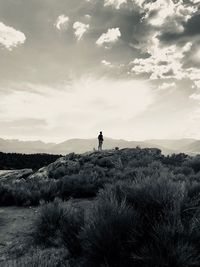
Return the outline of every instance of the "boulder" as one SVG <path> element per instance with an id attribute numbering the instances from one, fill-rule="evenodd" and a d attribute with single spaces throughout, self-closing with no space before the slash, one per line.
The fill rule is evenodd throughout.
<path id="1" fill-rule="evenodd" d="M 0 171 L 0 182 L 14 181 L 16 180 L 25 179 L 30 176 L 33 172 L 33 170 L 31 169 L 22 169 L 20 170 L 16 170 Z"/>

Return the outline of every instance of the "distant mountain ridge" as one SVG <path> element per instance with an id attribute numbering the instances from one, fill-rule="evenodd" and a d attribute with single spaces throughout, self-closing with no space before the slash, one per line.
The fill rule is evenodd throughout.
<path id="1" fill-rule="evenodd" d="M 28 154 L 39 153 L 58 154 L 62 154 L 64 155 L 72 152 L 79 153 L 83 153 L 88 151 L 92 151 L 94 148 L 97 149 L 97 138 L 89 139 L 70 139 L 60 143 L 47 143 L 40 141 L 22 141 L 15 139 L 6 139 L 0 138 L 0 151 L 7 153 L 21 153 Z M 200 140 L 192 139 L 163 139 L 156 139 L 140 141 L 129 141 L 121 139 L 114 139 L 106 137 L 105 138 L 103 149 L 112 149 L 116 147 L 123 148 L 133 148 L 139 146 L 142 148 L 146 148 L 155 147 L 161 149 L 163 154 L 182 153 L 192 154 L 196 154 L 200 153 Z"/>

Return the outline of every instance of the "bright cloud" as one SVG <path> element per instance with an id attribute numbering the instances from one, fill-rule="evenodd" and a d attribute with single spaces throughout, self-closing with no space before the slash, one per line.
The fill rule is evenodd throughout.
<path id="1" fill-rule="evenodd" d="M 4 23 L 0 22 L 0 44 L 9 50 L 11 50 L 19 45 L 24 43 L 26 39 L 25 35 L 22 32 L 15 29 L 13 27 L 7 26 Z"/>
<path id="2" fill-rule="evenodd" d="M 191 1 L 195 4 L 200 3 L 200 0 L 189 0 Z"/>
<path id="3" fill-rule="evenodd" d="M 112 66 L 111 62 L 110 62 L 106 60 L 102 60 L 101 63 L 106 66 Z"/>
<path id="4" fill-rule="evenodd" d="M 113 6 L 117 9 L 119 9 L 122 4 L 127 3 L 127 0 L 105 0 L 104 2 L 104 6 Z"/>
<path id="5" fill-rule="evenodd" d="M 75 31 L 74 33 L 78 41 L 82 39 L 83 35 L 87 32 L 89 28 L 89 24 L 85 24 L 78 21 L 73 24 L 73 28 Z"/>
<path id="6" fill-rule="evenodd" d="M 189 79 L 194 82 L 194 87 L 198 83 L 200 71 L 196 67 L 188 68 L 184 65 L 188 59 L 188 54 L 194 62 L 198 62 L 198 51 L 195 56 L 195 51 L 191 54 L 191 48 L 195 46 L 195 42 L 198 43 L 197 39 L 190 39 L 188 43 L 186 37 L 183 42 L 171 43 L 172 42 L 166 43 L 161 38 L 165 33 L 170 34 L 184 34 L 185 26 L 189 19 L 196 15 L 198 10 L 198 6 L 182 0 L 178 1 L 170 0 L 147 1 L 143 0 L 132 0 L 139 8 L 141 13 L 144 12 L 144 15 L 142 19 L 149 27 L 149 31 L 146 36 L 139 36 L 138 43 L 134 47 L 140 50 L 143 55 L 147 53 L 151 56 L 147 57 L 137 57 L 131 62 L 132 66 L 132 72 L 138 74 L 147 74 L 152 80 L 173 78 L 179 80 L 184 78 Z"/>
<path id="7" fill-rule="evenodd" d="M 160 90 L 164 90 L 168 89 L 173 88 L 176 86 L 175 82 L 169 83 L 165 83 L 165 82 L 159 86 L 158 89 Z"/>
<path id="8" fill-rule="evenodd" d="M 118 40 L 121 36 L 121 33 L 119 28 L 111 28 L 113 29 L 108 29 L 107 33 L 103 33 L 96 42 L 97 45 L 99 46 L 106 45 L 107 48 L 107 45 L 112 44 L 118 41 Z"/>
<path id="9" fill-rule="evenodd" d="M 69 25 L 69 17 L 68 17 L 64 15 L 60 15 L 57 19 L 55 25 L 56 28 L 61 31 L 67 30 Z"/>
<path id="10" fill-rule="evenodd" d="M 200 101 L 200 94 L 196 93 L 195 93 L 191 95 L 190 94 L 190 99 L 197 100 L 195 101 Z"/>
<path id="11" fill-rule="evenodd" d="M 176 1 L 170 0 L 161 0 L 151 1 L 137 0 L 133 0 L 139 7 L 141 10 L 141 12 L 145 10 L 145 14 L 143 18 L 144 19 L 152 26 L 163 27 L 165 27 L 161 29 L 164 31 L 178 32 L 182 32 L 184 30 L 183 23 L 189 20 L 196 11 L 198 10 L 197 7 L 186 4 L 185 4 L 183 0 Z"/>
<path id="12" fill-rule="evenodd" d="M 85 17 L 88 21 L 89 20 L 91 19 L 91 15 L 87 14 L 86 13 Z"/>
<path id="13" fill-rule="evenodd" d="M 150 43 L 146 48 L 146 52 L 150 54 L 151 56 L 147 58 L 137 58 L 132 62 L 133 66 L 132 71 L 137 74 L 144 73 L 150 74 L 150 79 L 154 80 L 157 79 L 175 78 L 179 80 L 185 77 L 187 74 L 183 67 L 182 59 L 184 58 L 184 53 L 189 51 L 191 49 L 192 43 L 188 42 L 181 48 L 176 45 L 165 46 L 161 46 L 160 42 L 156 35 L 154 35 Z"/>
<path id="14" fill-rule="evenodd" d="M 200 80 L 195 80 L 197 81 L 194 81 L 195 86 L 200 89 Z"/>

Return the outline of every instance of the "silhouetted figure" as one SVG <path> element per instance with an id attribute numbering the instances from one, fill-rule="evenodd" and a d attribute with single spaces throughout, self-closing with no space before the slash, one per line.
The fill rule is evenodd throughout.
<path id="1" fill-rule="evenodd" d="M 101 151 L 102 151 L 102 149 L 103 141 L 104 141 L 102 132 L 101 131 L 98 137 L 99 145 L 98 146 L 98 150 Z"/>

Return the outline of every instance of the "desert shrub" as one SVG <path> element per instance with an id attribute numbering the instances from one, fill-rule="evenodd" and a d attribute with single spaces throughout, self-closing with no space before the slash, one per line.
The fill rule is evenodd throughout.
<path id="1" fill-rule="evenodd" d="M 191 167 L 183 166 L 182 169 L 182 173 L 186 176 L 192 175 L 194 172 L 192 168 Z"/>
<path id="2" fill-rule="evenodd" d="M 35 229 L 33 235 L 36 244 L 41 244 L 47 246 L 57 246 L 61 244 L 60 227 L 61 222 L 64 218 L 64 209 L 62 203 L 58 198 L 54 202 L 48 203 L 42 206 L 38 217 L 35 223 Z"/>
<path id="3" fill-rule="evenodd" d="M 104 183 L 104 179 L 101 179 L 94 175 L 90 176 L 86 176 L 83 174 L 77 174 L 79 175 L 65 176 L 62 180 L 62 190 L 61 194 L 63 199 L 65 199 L 71 196 L 71 197 L 80 198 L 84 198 L 95 197 L 100 188 L 102 188 Z"/>
<path id="4" fill-rule="evenodd" d="M 131 160 L 128 164 L 129 167 L 146 167 L 151 163 L 152 163 L 154 159 L 153 158 L 151 155 L 146 155 L 144 156 L 140 159 L 135 159 Z"/>
<path id="5" fill-rule="evenodd" d="M 10 260 L 6 262 L 4 262 L 2 266 L 7 267 L 69 267 L 71 266 L 70 262 L 68 258 L 68 253 L 66 249 L 61 248 L 57 249 L 53 248 L 49 248 L 44 250 L 38 249 L 37 249 L 26 255 L 18 259 L 14 260 Z"/>
<path id="6" fill-rule="evenodd" d="M 71 175 L 79 173 L 80 168 L 80 164 L 77 158 L 77 160 L 74 159 L 74 160 L 69 159 L 71 158 L 70 156 L 65 158 L 64 158 L 57 161 L 52 165 L 49 166 L 49 177 L 55 179 L 59 179 L 65 176 L 66 175 Z"/>
<path id="7" fill-rule="evenodd" d="M 70 201 L 64 208 L 64 202 L 58 199 L 57 198 L 54 202 L 48 203 L 43 206 L 42 207 L 38 217 L 35 223 L 33 235 L 36 244 L 42 245 L 46 247 L 52 246 L 57 247 L 62 246 L 66 246 L 71 255 L 80 255 L 81 249 L 79 238 L 79 233 L 84 223 L 84 213 L 82 209 L 72 207 Z"/>
<path id="8" fill-rule="evenodd" d="M 16 181 L 12 183 L 0 183 L 0 206 L 9 206 L 13 205 L 22 206 L 34 206 L 39 205 L 40 201 L 42 200 L 49 201 L 53 201 L 56 197 L 60 197 L 61 195 L 61 188 L 62 184 L 61 181 L 57 180 L 50 179 L 48 180 L 31 179 L 26 181 L 19 180 L 21 181 Z"/>
<path id="9" fill-rule="evenodd" d="M 191 184 L 189 183 L 186 184 L 187 192 L 186 190 L 185 195 L 181 204 L 181 211 L 182 221 L 186 228 L 190 227 L 191 223 L 191 221 L 197 218 L 197 222 L 199 219 L 199 214 L 200 196 L 200 184 L 195 182 Z"/>
<path id="10" fill-rule="evenodd" d="M 189 199 L 192 199 L 200 197 L 200 183 L 199 183 L 195 181 L 191 181 L 193 182 L 188 181 L 187 183 L 186 181 L 187 195 Z"/>
<path id="11" fill-rule="evenodd" d="M 143 242 L 138 242 L 136 250 L 133 250 L 132 255 L 134 263 L 133 266 L 138 267 L 156 267 L 154 266 L 169 267 L 173 266 L 176 267 L 195 267 L 199 266 L 199 254 L 194 245 L 191 241 L 190 236 L 185 233 L 181 224 L 177 217 L 173 217 L 170 222 L 166 221 L 163 221 L 153 226 L 151 231 L 143 236 Z M 137 243 L 137 239 L 134 235 L 130 238 L 133 238 L 133 244 Z"/>
<path id="12" fill-rule="evenodd" d="M 72 208 L 69 204 L 65 210 L 65 211 L 63 219 L 60 223 L 61 238 L 62 238 L 63 243 L 68 249 L 72 256 L 76 257 L 80 255 L 81 253 L 81 248 L 80 239 L 79 235 L 84 224 L 84 213 L 83 209 L 78 209 Z"/>
<path id="13" fill-rule="evenodd" d="M 171 211 L 176 210 L 180 208 L 180 204 L 184 196 L 185 189 L 183 185 L 173 182 L 170 178 L 163 176 L 159 177 L 151 177 L 137 181 L 133 182 L 131 186 L 125 188 L 124 193 L 129 204 L 139 211 L 140 211 L 142 216 L 156 221 L 160 219 L 163 216 L 167 216 Z"/>
<path id="14" fill-rule="evenodd" d="M 38 191 L 39 191 L 40 195 L 40 199 L 47 201 L 53 201 L 56 197 L 60 197 L 61 187 L 61 181 L 53 180 L 48 180 L 40 184 L 40 187 Z"/>
<path id="15" fill-rule="evenodd" d="M 137 215 L 131 207 L 127 206 L 124 199 L 120 204 L 113 193 L 109 200 L 107 199 L 99 200 L 98 204 L 94 208 L 91 213 L 89 219 L 85 225 L 81 235 L 83 251 L 84 262 L 83 266 L 127 266 L 131 266 L 131 258 L 129 252 L 130 247 L 128 242 L 129 236 L 134 228 L 134 225 L 139 223 L 139 219 Z"/>
<path id="16" fill-rule="evenodd" d="M 197 155 L 197 156 L 190 158 L 184 163 L 184 167 L 185 166 L 192 168 L 195 173 L 198 173 L 200 170 L 200 155 Z"/>
<path id="17" fill-rule="evenodd" d="M 0 183 L 0 205 L 3 206 L 9 206 L 14 205 L 14 197 L 13 192 L 10 186 L 9 185 L 5 185 L 2 183 Z"/>
<path id="18" fill-rule="evenodd" d="M 113 168 L 115 165 L 109 157 L 105 157 L 98 159 L 96 162 L 97 165 L 104 168 Z"/>
<path id="19" fill-rule="evenodd" d="M 178 174 L 182 174 L 186 176 L 188 176 L 194 174 L 194 172 L 192 168 L 190 167 L 184 166 L 180 166 L 182 167 L 175 167 L 173 170 L 173 172 L 176 176 Z"/>
<path id="20" fill-rule="evenodd" d="M 124 266 L 145 267 L 165 266 L 186 267 L 195 267 L 199 266 L 200 260 L 199 254 L 200 248 L 200 211 L 196 211 L 188 217 L 190 224 L 187 228 L 183 219 L 185 210 L 182 206 L 189 201 L 186 188 L 182 185 L 162 178 L 161 179 L 152 181 L 148 179 L 135 182 L 122 182 L 115 185 L 108 185 L 105 190 L 100 190 L 97 201 L 97 205 L 91 213 L 91 217 L 85 226 L 81 235 L 82 239 L 83 253 L 85 261 L 84 266 L 111 266 L 120 267 Z"/>
<path id="21" fill-rule="evenodd" d="M 106 184 L 114 184 L 118 181 L 125 181 L 127 180 L 138 181 L 138 179 L 145 180 L 148 178 L 154 182 L 163 176 L 172 182 L 178 185 L 187 181 L 191 183 L 195 182 L 200 184 L 199 160 L 200 156 L 192 157 L 182 154 L 173 155 L 165 157 L 160 154 L 160 150 L 154 149 L 137 149 L 124 149 L 117 151 L 105 151 L 101 153 L 97 152 L 89 154 L 77 155 L 73 153 L 58 160 L 49 166 L 45 178 L 35 177 L 13 181 L 3 182 L 0 183 L 0 205 L 13 205 L 22 206 L 39 205 L 41 200 L 52 201 L 57 197 L 67 200 L 69 197 L 80 198 L 84 198 L 95 197 L 100 189 L 104 188 Z"/>
<path id="22" fill-rule="evenodd" d="M 189 156 L 183 153 L 178 153 L 180 154 L 174 154 L 166 156 L 167 157 L 162 157 L 161 160 L 162 163 L 168 165 L 177 166 L 181 166 L 187 159 L 188 157 Z"/>
<path id="23" fill-rule="evenodd" d="M 180 216 L 181 208 L 181 204 L 184 197 L 185 191 L 184 187 L 164 178 L 156 179 L 148 178 L 132 182 L 131 181 L 127 182 L 127 181 L 107 186 L 106 190 L 100 191 L 99 196 L 101 199 L 109 201 L 113 194 L 119 203 L 124 199 L 126 199 L 126 203 L 130 206 L 137 211 L 140 216 L 140 226 L 143 227 L 145 232 L 151 231 L 151 227 L 155 224 L 168 218 L 172 216 Z"/>

